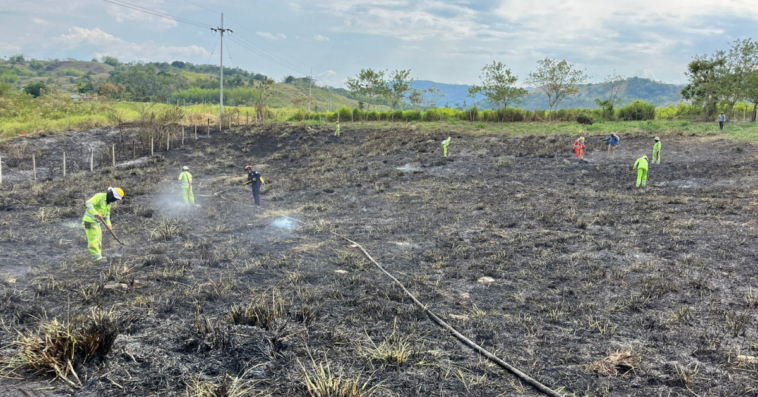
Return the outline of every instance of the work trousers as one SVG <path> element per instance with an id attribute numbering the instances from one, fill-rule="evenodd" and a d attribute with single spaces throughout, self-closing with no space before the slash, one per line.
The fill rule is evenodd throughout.
<path id="1" fill-rule="evenodd" d="M 583 159 L 584 155 L 584 149 L 578 148 L 576 150 L 575 148 L 576 154 L 576 158 Z"/>
<path id="2" fill-rule="evenodd" d="M 99 223 L 93 222 L 83 222 L 84 227 L 88 242 L 88 249 L 91 255 L 94 262 L 98 262 L 102 260 L 102 230 Z"/>
<path id="3" fill-rule="evenodd" d="M 252 185 L 252 191 L 254 199 L 256 205 L 260 206 L 261 205 L 260 198 L 260 185 L 256 183 Z"/>
<path id="4" fill-rule="evenodd" d="M 192 188 L 189 186 L 187 187 L 182 187 L 182 192 L 184 200 L 185 203 L 194 205 L 195 201 L 193 192 Z"/>
<path id="5" fill-rule="evenodd" d="M 641 187 L 639 186 L 645 187 L 647 182 L 648 169 L 639 168 L 638 171 L 638 176 L 637 180 L 636 187 Z"/>
<path id="6" fill-rule="evenodd" d="M 610 157 L 613 157 L 614 155 L 615 150 L 617 145 L 609 145 L 608 153 Z"/>
<path id="7" fill-rule="evenodd" d="M 660 164 L 661 160 L 660 150 L 655 150 L 653 151 L 652 162 L 654 164 Z"/>
<path id="8" fill-rule="evenodd" d="M 723 130 L 724 126 L 724 121 L 719 121 L 719 126 L 720 130 Z"/>
<path id="9" fill-rule="evenodd" d="M 444 157 L 448 157 L 448 146 L 443 146 L 443 153 Z"/>

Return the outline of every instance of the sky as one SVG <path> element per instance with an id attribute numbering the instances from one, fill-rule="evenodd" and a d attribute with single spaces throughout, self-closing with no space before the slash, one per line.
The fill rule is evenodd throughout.
<path id="1" fill-rule="evenodd" d="M 0 0 L 0 57 L 23 53 L 29 58 L 90 59 L 110 55 L 125 61 L 186 61 L 194 63 L 218 63 L 219 55 L 218 35 L 209 29 L 220 24 L 220 11 L 225 15 L 225 28 L 232 28 L 231 38 L 224 40 L 224 63 L 280 79 L 287 75 L 304 76 L 312 72 L 321 85 L 344 86 L 344 81 L 364 68 L 387 70 L 411 69 L 413 78 L 453 84 L 473 84 L 478 82 L 483 65 L 501 60 L 523 81 L 541 58 L 564 59 L 585 71 L 595 83 L 614 73 L 628 77 L 637 76 L 678 84 L 686 82 L 685 69 L 694 56 L 729 48 L 731 42 L 754 35 L 758 11 L 752 0 L 623 0 L 542 0 L 538 2 L 519 0 L 181 0 L 113 0 L 177 17 L 178 21 L 138 11 L 102 0 Z"/>

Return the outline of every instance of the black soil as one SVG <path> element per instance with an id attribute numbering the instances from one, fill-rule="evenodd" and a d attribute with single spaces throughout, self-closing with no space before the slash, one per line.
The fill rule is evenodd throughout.
<path id="1" fill-rule="evenodd" d="M 119 332 L 111 351 L 101 359 L 76 364 L 82 387 L 21 370 L 0 381 L 1 395 L 150 396 L 185 395 L 193 379 L 220 384 L 226 374 L 257 381 L 250 395 L 308 395 L 303 376 L 316 363 L 329 363 L 332 372 L 367 382 L 377 396 L 530 396 L 539 394 L 444 333 L 352 246 L 329 231 L 357 240 L 427 305 L 470 338 L 548 386 L 572 396 L 758 396 L 758 369 L 736 356 L 758 356 L 758 158 L 752 145 L 721 139 L 663 135 L 663 165 L 651 165 L 646 189 L 635 189 L 634 159 L 651 152 L 654 141 L 648 136 L 624 136 L 614 159 L 607 158 L 600 136 L 588 136 L 587 161 L 576 161 L 570 149 L 575 136 L 453 136 L 449 159 L 442 158 L 440 143 L 449 132 L 424 132 L 409 128 L 359 129 L 344 125 L 341 142 L 331 135 L 332 128 L 274 125 L 213 134 L 152 157 L 110 169 L 107 155 L 99 152 L 96 173 L 85 173 L 92 142 L 101 152 L 116 142 L 120 164 L 132 157 L 131 140 L 106 131 L 4 144 L 1 149 L 6 177 L 0 196 L 0 362 L 18 353 L 17 335 L 35 331 L 40 322 L 55 319 L 75 324 L 96 308 L 114 313 Z M 126 246 L 104 235 L 106 264 L 90 264 L 81 222 L 85 199 L 109 186 L 123 187 L 128 197 L 113 212 L 114 229 Z M 242 321 L 230 314 L 233 306 L 269 306 L 280 301 L 281 313 L 269 323 Z M 598 373 L 592 364 L 622 349 L 630 349 L 640 362 L 613 375 Z M 182 165 L 191 166 L 199 208 L 184 208 L 177 179 Z M 242 169 L 248 161 L 264 175 L 263 207 L 255 208 Z M 372 349 L 384 343 L 396 347 L 403 343 L 412 353 L 403 365 L 371 356 Z M 77 166 L 62 180 L 59 158 L 66 147 Z M 38 183 L 30 182 L 28 153 L 37 153 Z"/>

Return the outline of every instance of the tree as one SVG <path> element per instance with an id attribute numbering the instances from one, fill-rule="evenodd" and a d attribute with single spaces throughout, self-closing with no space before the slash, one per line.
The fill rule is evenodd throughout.
<path id="1" fill-rule="evenodd" d="M 716 57 L 725 59 L 723 67 L 725 68 L 722 75 L 720 88 L 724 91 L 724 96 L 728 103 L 728 118 L 732 119 L 733 109 L 736 103 L 745 99 L 748 89 L 748 77 L 758 69 L 758 43 L 754 42 L 750 39 L 743 40 L 735 40 L 728 53 L 718 52 Z"/>
<path id="2" fill-rule="evenodd" d="M 295 77 L 290 75 L 289 75 L 285 77 L 284 82 L 286 84 L 291 84 L 295 81 Z"/>
<path id="3" fill-rule="evenodd" d="M 446 93 L 440 89 L 437 83 L 433 83 L 432 87 L 426 90 L 429 96 L 428 103 L 431 108 L 436 108 L 442 99 L 446 97 Z"/>
<path id="4" fill-rule="evenodd" d="M 372 69 L 362 69 L 360 73 L 354 78 L 348 78 L 346 84 L 348 88 L 352 93 L 366 95 L 373 101 L 378 97 L 384 95 L 387 85 L 384 78 L 385 74 L 385 71 L 375 71 Z M 367 110 L 370 109 L 370 103 L 367 103 Z"/>
<path id="5" fill-rule="evenodd" d="M 304 109 L 306 104 L 308 103 L 308 101 L 309 97 L 307 95 L 300 93 L 298 96 L 292 99 L 292 102 L 295 107 L 299 109 Z"/>
<path id="6" fill-rule="evenodd" d="M 424 93 L 427 91 L 423 90 L 415 89 L 411 89 L 411 93 L 409 95 L 409 100 L 413 106 L 420 110 L 424 100 Z"/>
<path id="7" fill-rule="evenodd" d="M 697 56 L 688 65 L 688 69 L 685 73 L 689 79 L 689 83 L 685 86 L 681 93 L 684 99 L 690 100 L 695 104 L 703 108 L 706 120 L 712 119 L 715 115 L 718 103 L 722 96 L 722 92 L 721 83 L 725 69 L 724 66 L 726 62 L 725 58 L 703 55 Z"/>
<path id="8" fill-rule="evenodd" d="M 121 62 L 116 58 L 111 56 L 107 56 L 107 55 L 102 58 L 103 63 L 107 64 L 114 67 L 121 65 Z"/>
<path id="9" fill-rule="evenodd" d="M 535 72 L 529 73 L 527 83 L 533 85 L 547 96 L 550 113 L 549 114 L 549 120 L 552 120 L 553 109 L 569 96 L 576 94 L 579 90 L 578 85 L 582 84 L 586 84 L 589 78 L 584 71 L 575 69 L 573 64 L 569 63 L 565 60 L 559 61 L 548 58 L 543 59 L 545 60 L 538 61 L 538 67 Z"/>
<path id="10" fill-rule="evenodd" d="M 12 64 L 20 64 L 25 62 L 25 57 L 23 53 L 19 53 L 19 54 L 14 55 L 9 58 L 8 62 Z"/>
<path id="11" fill-rule="evenodd" d="M 602 84 L 604 86 L 609 90 L 605 99 L 596 98 L 595 103 L 603 109 L 603 114 L 605 118 L 610 120 L 613 119 L 615 112 L 614 113 L 615 106 L 621 102 L 621 98 L 620 94 L 627 86 L 627 81 L 625 77 L 613 74 L 606 77 Z"/>
<path id="12" fill-rule="evenodd" d="M 382 90 L 384 95 L 392 108 L 394 110 L 405 101 L 407 95 L 411 90 L 411 85 L 415 79 L 409 77 L 411 70 L 395 70 L 390 75 L 389 80 L 386 84 L 386 87 Z"/>
<path id="13" fill-rule="evenodd" d="M 263 121 L 264 114 L 264 110 L 266 106 L 268 98 L 273 95 L 272 88 L 273 90 L 274 80 L 269 78 L 266 78 L 256 83 L 256 87 L 258 91 L 258 97 L 256 100 L 256 111 L 259 119 Z"/>
<path id="14" fill-rule="evenodd" d="M 44 67 L 44 63 L 38 60 L 34 59 L 30 62 L 29 68 L 30 67 L 31 70 L 38 71 L 42 70 Z"/>
<path id="15" fill-rule="evenodd" d="M 509 103 L 520 103 L 528 93 L 525 89 L 514 86 L 519 78 L 512 74 L 510 69 L 507 69 L 505 63 L 493 61 L 492 64 L 486 65 L 482 68 L 482 75 L 480 76 L 481 84 L 471 86 L 468 91 L 468 95 L 475 99 L 477 94 L 483 94 L 494 104 L 500 109 L 506 109 Z"/>
<path id="16" fill-rule="evenodd" d="M 756 122 L 758 117 L 758 71 L 757 71 L 750 74 L 747 79 L 748 83 L 748 88 L 746 94 L 746 99 L 751 102 L 754 106 L 751 119 L 752 122 Z"/>
<path id="17" fill-rule="evenodd" d="M 26 86 L 24 90 L 27 94 L 31 95 L 36 98 L 44 95 L 47 90 L 47 85 L 43 82 L 37 82 L 35 83 L 31 83 Z"/>

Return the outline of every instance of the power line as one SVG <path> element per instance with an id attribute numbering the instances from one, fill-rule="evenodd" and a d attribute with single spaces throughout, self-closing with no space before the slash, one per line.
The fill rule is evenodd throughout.
<path id="1" fill-rule="evenodd" d="M 278 48 L 269 42 L 261 38 L 260 41 L 271 47 L 273 49 L 287 56 L 292 60 L 301 65 L 306 67 L 306 69 L 311 66 L 302 61 L 298 58 Z M 241 29 L 246 31 L 251 34 L 256 35 L 258 34 L 248 29 L 242 24 L 230 18 L 228 19 L 235 24 Z"/>
<path id="2" fill-rule="evenodd" d="M 209 11 L 219 14 L 221 13 L 217 11 L 204 6 L 193 2 L 188 0 L 183 0 L 186 2 L 193 5 L 206 10 Z"/>
<path id="3" fill-rule="evenodd" d="M 301 69 L 269 54 L 264 51 L 253 46 L 247 40 L 242 37 L 236 36 L 230 36 L 229 39 L 234 42 L 241 47 L 258 55 L 263 58 L 275 63 L 278 65 L 296 72 L 304 75 L 308 75 L 308 72 L 304 71 Z"/>
<path id="4" fill-rule="evenodd" d="M 307 74 L 303 69 L 273 54 L 272 54 L 256 45 L 249 40 L 242 36 L 237 35 L 237 38 L 243 41 L 250 47 L 260 54 L 264 54 L 268 59 L 276 61 L 279 64 L 296 71 L 300 73 Z"/>
<path id="5" fill-rule="evenodd" d="M 116 5 L 122 7 L 134 10 L 140 12 L 180 22 L 199 27 L 206 28 L 210 28 L 213 26 L 199 22 L 180 17 L 176 17 L 166 13 L 142 7 L 132 4 L 124 2 L 120 0 L 102 0 L 102 1 Z"/>

